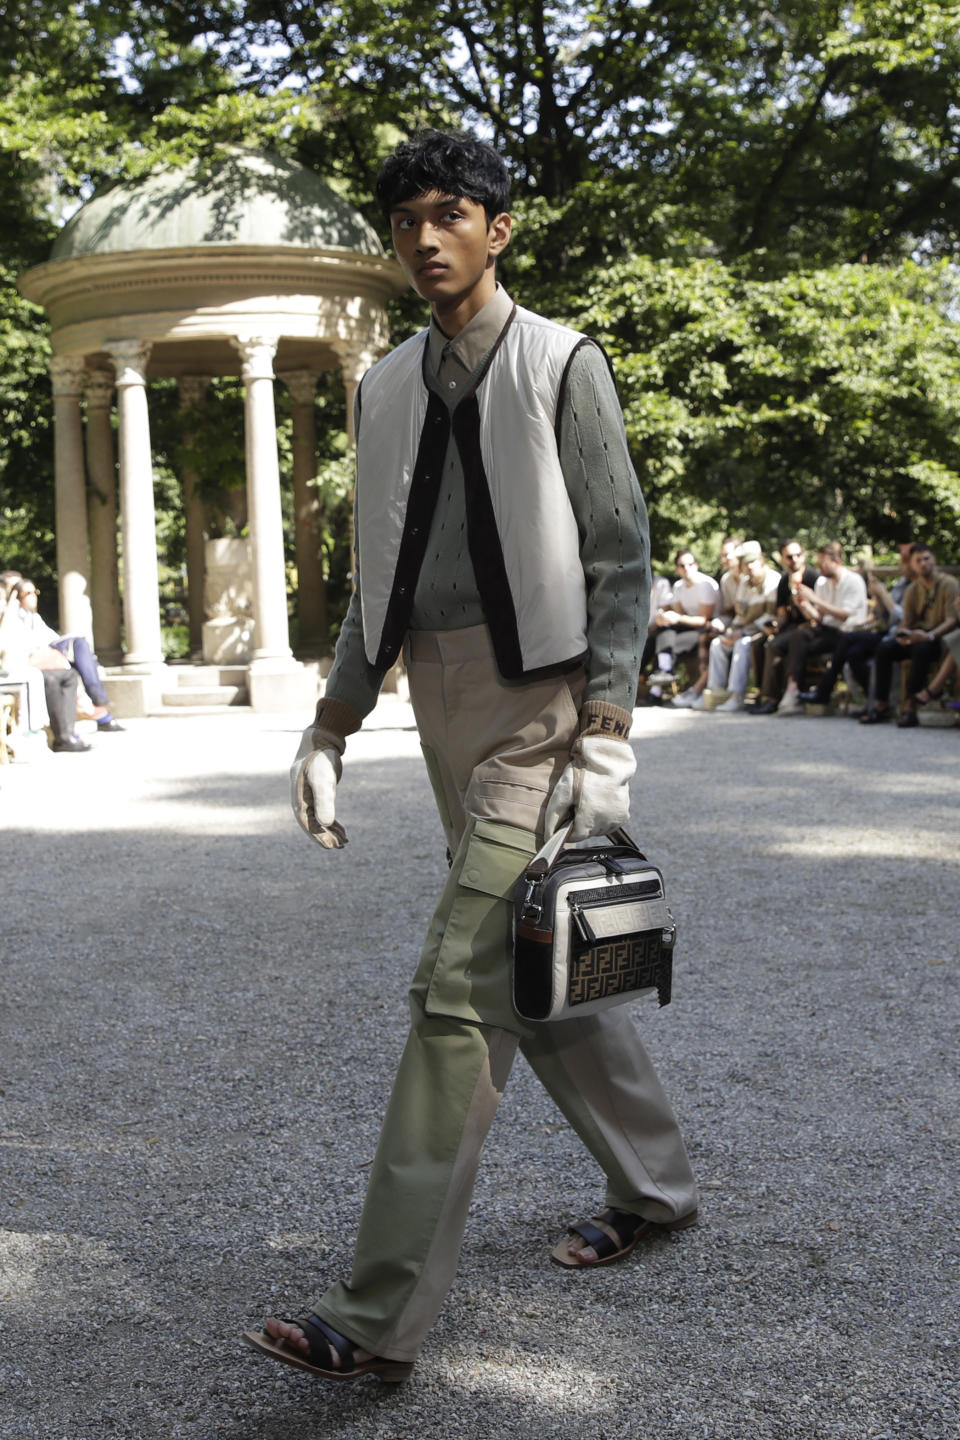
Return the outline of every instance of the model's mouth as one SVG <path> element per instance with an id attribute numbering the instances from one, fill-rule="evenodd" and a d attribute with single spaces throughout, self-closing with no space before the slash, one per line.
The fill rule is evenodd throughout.
<path id="1" fill-rule="evenodd" d="M 428 262 L 419 268 L 418 273 L 419 275 L 428 277 L 443 273 L 448 268 L 445 264 L 438 262 Z"/>

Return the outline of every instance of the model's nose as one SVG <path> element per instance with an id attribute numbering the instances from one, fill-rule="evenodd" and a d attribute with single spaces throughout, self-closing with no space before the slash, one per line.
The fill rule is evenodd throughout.
<path id="1" fill-rule="evenodd" d="M 437 248 L 436 235 L 434 227 L 425 223 L 420 229 L 416 244 L 417 251 L 421 253 L 427 250 L 433 250 Z"/>

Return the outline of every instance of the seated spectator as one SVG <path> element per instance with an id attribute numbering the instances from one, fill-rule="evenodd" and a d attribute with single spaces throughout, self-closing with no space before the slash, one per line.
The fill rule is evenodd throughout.
<path id="1" fill-rule="evenodd" d="M 17 603 L 12 597 L 13 587 L 21 577 L 18 573 L 8 571 L 0 575 L 0 668 L 2 675 L 0 682 L 17 696 L 16 726 L 19 732 L 28 736 L 39 735 L 49 726 L 50 720 L 46 703 L 43 672 L 27 663 L 27 656 L 17 618 Z"/>
<path id="2" fill-rule="evenodd" d="M 901 728 L 916 727 L 918 695 L 924 688 L 928 671 L 941 655 L 943 637 L 957 627 L 956 600 L 958 592 L 957 580 L 937 570 L 935 554 L 928 546 L 917 544 L 910 548 L 914 578 L 905 592 L 903 621 L 895 635 L 883 639 L 876 650 L 874 703 L 860 719 L 860 724 L 878 724 L 889 719 L 891 711 L 889 699 L 894 664 L 901 661 L 907 665 L 906 697 L 898 722 Z"/>
<path id="3" fill-rule="evenodd" d="M 717 634 L 726 629 L 733 617 L 735 609 L 736 596 L 742 573 L 739 551 L 744 542 L 742 537 L 728 536 L 722 541 L 720 551 L 720 569 L 715 577 L 720 589 L 720 594 L 714 617 L 713 633 Z"/>
<path id="4" fill-rule="evenodd" d="M 950 704 L 951 709 L 960 709 L 960 693 L 958 689 L 956 677 L 960 668 L 960 595 L 954 600 L 954 608 L 958 623 L 957 627 L 946 633 L 942 640 L 948 653 L 933 678 L 923 690 L 919 691 L 915 697 L 917 704 L 927 704 L 940 698 L 943 694 L 946 683 L 953 677 L 954 697 Z"/>
<path id="5" fill-rule="evenodd" d="M 792 633 L 810 622 L 797 603 L 796 594 L 798 587 L 802 585 L 812 590 L 816 582 L 817 572 L 806 561 L 805 551 L 797 540 L 788 540 L 781 545 L 780 556 L 783 569 L 776 596 L 776 616 L 771 632 L 764 645 L 762 677 L 759 696 L 749 713 L 762 715 L 771 714 L 776 710 L 785 684 L 782 674 Z"/>
<path id="6" fill-rule="evenodd" d="M 20 605 L 20 621 L 36 648 L 48 646 L 63 654 L 68 664 L 77 671 L 94 706 L 93 714 L 99 732 L 122 732 L 123 728 L 114 718 L 109 708 L 107 695 L 100 678 L 98 661 L 87 640 L 81 636 L 62 637 L 42 620 L 37 610 L 39 593 L 32 581 L 23 578 L 15 585 L 13 593 Z"/>
<path id="7" fill-rule="evenodd" d="M 719 594 L 713 617 L 704 627 L 698 639 L 698 659 L 699 675 L 691 689 L 674 698 L 672 703 L 683 708 L 704 708 L 694 705 L 706 687 L 707 679 L 709 647 L 712 640 L 727 629 L 734 617 L 737 586 L 741 577 L 741 567 L 737 552 L 743 542 L 742 537 L 728 536 L 721 542 L 720 555 L 720 568 L 714 577 L 719 586 Z"/>
<path id="8" fill-rule="evenodd" d="M 812 623 L 792 631 L 787 654 L 787 684 L 776 715 L 802 714 L 800 693 L 807 661 L 816 654 L 833 654 L 842 633 L 862 627 L 867 618 L 867 590 L 863 576 L 845 566 L 843 547 L 837 542 L 829 542 L 818 548 L 817 557 L 820 574 L 812 590 L 803 584 L 796 586 L 797 605 Z"/>
<path id="9" fill-rule="evenodd" d="M 21 624 L 14 592 L 8 601 L 0 622 L 0 652 L 10 680 L 25 685 L 27 713 L 20 721 L 20 728 L 29 732 L 38 732 L 49 724 L 53 734 L 52 749 L 57 752 L 78 753 L 89 751 L 91 747 L 75 734 L 78 676 L 62 653 L 45 644 L 35 646 L 27 629 Z"/>
<path id="10" fill-rule="evenodd" d="M 682 550 L 675 556 L 675 567 L 679 577 L 673 587 L 669 603 L 655 614 L 657 668 L 650 678 L 655 688 L 672 682 L 676 656 L 696 650 L 701 633 L 713 615 L 719 595 L 719 585 L 713 578 L 700 572 L 694 555 L 688 550 Z M 692 686 L 683 693 L 692 700 L 697 692 Z"/>
<path id="11" fill-rule="evenodd" d="M 801 692 L 800 699 L 805 704 L 827 705 L 836 682 L 848 663 L 855 681 L 866 694 L 870 688 L 870 664 L 882 640 L 888 636 L 894 636 L 903 618 L 903 601 L 906 590 L 912 580 L 911 545 L 899 545 L 901 574 L 891 591 L 887 590 L 868 564 L 859 569 L 866 583 L 868 599 L 868 620 L 864 628 L 842 632 L 828 668 L 815 688 Z"/>
<path id="12" fill-rule="evenodd" d="M 726 689 L 730 691 L 729 698 L 717 708 L 721 711 L 732 712 L 742 710 L 749 679 L 752 647 L 760 641 L 766 628 L 774 619 L 777 589 L 780 577 L 777 571 L 766 564 L 760 544 L 755 541 L 747 541 L 739 547 L 737 554 L 741 567 L 741 576 L 737 587 L 733 619 L 725 631 L 712 640 L 709 647 L 707 685 L 712 690 Z M 701 693 L 690 708 L 706 709 L 705 697 Z"/>

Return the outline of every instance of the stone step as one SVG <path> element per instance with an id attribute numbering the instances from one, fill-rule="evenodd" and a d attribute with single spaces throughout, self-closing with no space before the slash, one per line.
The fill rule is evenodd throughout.
<path id="1" fill-rule="evenodd" d="M 195 707 L 224 707 L 248 703 L 246 686 L 230 685 L 207 685 L 203 687 L 191 684 L 181 686 L 174 690 L 163 691 L 161 698 L 163 705 L 170 708 Z"/>
<path id="2" fill-rule="evenodd" d="M 231 716 L 251 713 L 249 705 L 244 703 L 227 707 L 220 705 L 177 705 L 149 711 L 151 718 L 162 718 L 170 720 L 181 719 L 187 720 L 208 716 L 218 716 L 223 717 L 228 709 Z"/>
<path id="3" fill-rule="evenodd" d="M 225 686 L 245 687 L 246 683 L 247 670 L 245 666 L 222 666 L 185 665 L 181 667 L 173 665 L 168 667 L 169 676 L 178 686 L 186 688 L 207 688 Z"/>

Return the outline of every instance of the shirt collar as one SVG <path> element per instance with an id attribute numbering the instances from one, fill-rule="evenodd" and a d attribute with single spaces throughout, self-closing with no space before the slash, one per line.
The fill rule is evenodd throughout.
<path id="1" fill-rule="evenodd" d="M 435 319 L 431 318 L 429 334 L 429 361 L 434 373 L 438 373 L 443 362 L 452 357 L 470 374 L 477 370 L 497 340 L 513 310 L 513 303 L 502 286 L 498 283 L 495 294 L 452 340 L 444 334 Z"/>

